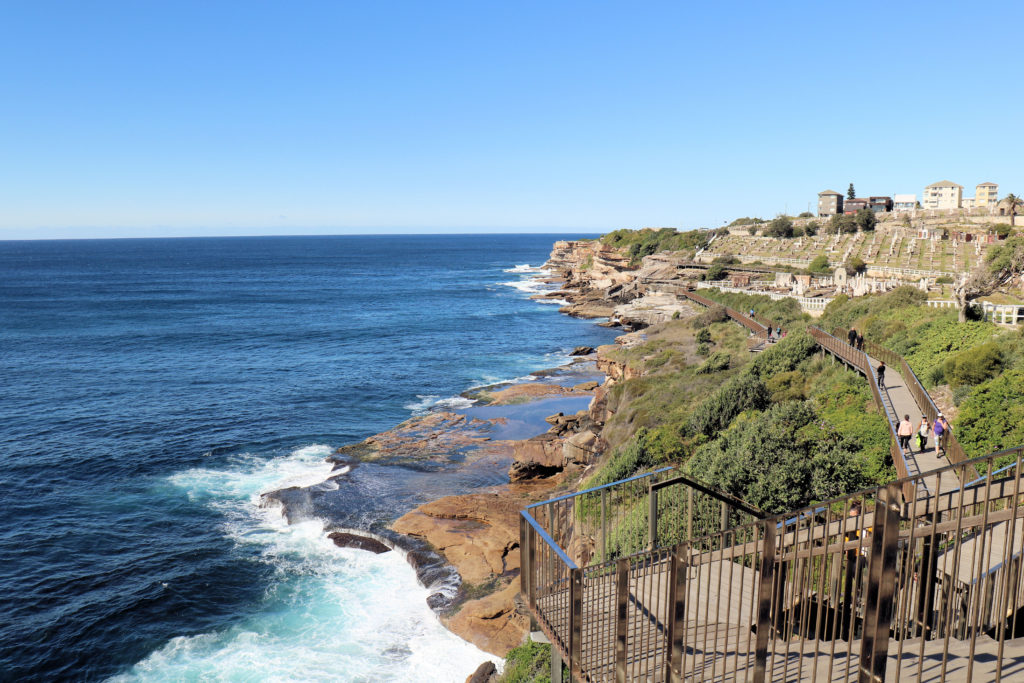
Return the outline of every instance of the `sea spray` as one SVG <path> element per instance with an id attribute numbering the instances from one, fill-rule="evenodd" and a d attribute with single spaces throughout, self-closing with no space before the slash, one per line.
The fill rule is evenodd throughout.
<path id="1" fill-rule="evenodd" d="M 483 659 L 496 659 L 444 629 L 426 603 L 430 590 L 421 586 L 401 553 L 376 554 L 337 546 L 326 536 L 323 521 L 311 520 L 288 524 L 277 507 L 261 505 L 261 493 L 285 486 L 330 485 L 331 465 L 322 459 L 332 448 L 315 444 L 297 449 L 288 455 L 261 462 L 253 456 L 239 456 L 231 469 L 192 468 L 169 478 L 192 499 L 215 508 L 225 516 L 223 531 L 241 552 L 273 567 L 273 577 L 256 612 L 241 622 L 216 632 L 174 638 L 113 681 L 223 679 L 232 680 L 332 680 L 372 681 L 389 680 L 447 681 L 473 671 Z"/>

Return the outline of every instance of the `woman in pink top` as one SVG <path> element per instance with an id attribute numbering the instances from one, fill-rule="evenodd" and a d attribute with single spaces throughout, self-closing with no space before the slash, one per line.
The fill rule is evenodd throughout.
<path id="1" fill-rule="evenodd" d="M 910 451 L 910 440 L 914 432 L 914 426 L 910 420 L 909 415 L 905 415 L 903 420 L 899 424 L 897 431 L 900 447 L 904 450 L 908 452 Z"/>

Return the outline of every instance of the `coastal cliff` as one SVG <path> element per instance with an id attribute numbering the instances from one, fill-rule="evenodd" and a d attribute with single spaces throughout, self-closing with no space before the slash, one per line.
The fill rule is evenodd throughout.
<path id="1" fill-rule="evenodd" d="M 616 354 L 645 340 L 643 332 L 620 335 L 616 344 L 600 347 L 580 360 L 593 362 L 602 379 L 568 388 L 535 382 L 503 389 L 477 391 L 472 396 L 494 405 L 517 406 L 555 396 L 588 395 L 587 407 L 571 414 L 558 413 L 547 417 L 548 430 L 540 434 L 511 442 L 510 484 L 482 493 L 449 496 L 427 503 L 402 516 L 391 525 L 393 531 L 425 542 L 459 573 L 463 582 L 456 600 L 440 614 L 443 623 L 451 630 L 486 651 L 502 656 L 525 640 L 529 627 L 528 613 L 519 600 L 519 511 L 528 504 L 577 487 L 610 447 L 603 433 L 606 422 L 613 417 L 622 399 L 611 395 L 615 384 L 642 376 L 643 367 Z M 545 266 L 562 288 L 549 295 L 570 301 L 560 312 L 583 318 L 610 317 L 606 325 L 638 330 L 676 318 L 693 316 L 695 310 L 659 289 L 658 284 L 678 279 L 680 262 L 667 254 L 651 255 L 637 262 L 621 250 L 593 241 L 557 241 Z M 378 436 L 367 441 L 374 446 L 394 440 Z M 614 438 L 620 442 L 627 433 L 618 428 Z M 581 545 L 573 551 L 586 555 L 589 550 Z"/>

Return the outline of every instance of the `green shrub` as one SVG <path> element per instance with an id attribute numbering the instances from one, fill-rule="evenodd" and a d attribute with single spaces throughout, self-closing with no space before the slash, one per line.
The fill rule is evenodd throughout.
<path id="1" fill-rule="evenodd" d="M 1003 364 L 1002 352 L 998 344 L 994 342 L 989 342 L 979 346 L 971 348 L 947 359 L 943 364 L 943 375 L 954 389 L 964 385 L 974 385 L 979 384 L 997 375 L 1002 370 Z"/>
<path id="2" fill-rule="evenodd" d="M 711 335 L 709 331 L 706 327 L 702 327 L 696 334 L 695 338 L 697 342 L 702 343 L 712 343 Z"/>
<path id="3" fill-rule="evenodd" d="M 777 374 L 794 370 L 803 361 L 817 351 L 817 343 L 805 332 L 790 334 L 757 356 L 751 366 L 750 371 L 754 376 L 766 378 Z"/>
<path id="4" fill-rule="evenodd" d="M 551 645 L 528 641 L 528 642 L 509 651 L 505 658 L 505 663 L 503 672 L 499 679 L 500 683 L 550 683 L 551 655 Z"/>
<path id="5" fill-rule="evenodd" d="M 805 401 L 789 401 L 773 405 L 766 411 L 739 421 L 717 440 L 698 449 L 685 467 L 687 471 L 768 512 L 775 513 L 789 510 L 864 487 L 870 481 L 855 454 L 856 447 L 833 429 L 818 420 L 812 405 Z"/>
<path id="6" fill-rule="evenodd" d="M 729 319 L 724 306 L 712 306 L 705 309 L 691 320 L 691 325 L 696 329 L 700 329 L 717 322 L 723 322 Z"/>
<path id="7" fill-rule="evenodd" d="M 702 343 L 697 345 L 695 351 L 697 355 L 702 356 L 708 356 L 710 352 L 710 348 L 708 344 Z"/>
<path id="8" fill-rule="evenodd" d="M 961 444 L 969 456 L 976 457 L 1014 446 L 1024 444 L 1024 370 L 1007 370 L 999 376 L 976 387 L 962 403 L 953 428 Z"/>
<path id="9" fill-rule="evenodd" d="M 810 273 L 822 275 L 827 274 L 831 271 L 829 260 L 825 255 L 819 255 L 812 260 L 807 269 Z"/>
<path id="10" fill-rule="evenodd" d="M 779 216 L 768 223 L 768 225 L 765 229 L 763 234 L 774 237 L 785 238 L 792 237 L 794 231 L 793 222 L 788 216 Z"/>
<path id="11" fill-rule="evenodd" d="M 743 411 L 750 409 L 762 409 L 768 405 L 769 395 L 765 385 L 756 377 L 747 372 L 733 377 L 719 387 L 717 391 L 697 405 L 690 414 L 687 424 L 687 431 L 692 434 L 700 434 L 711 436 L 728 426 L 732 419 Z"/>
<path id="12" fill-rule="evenodd" d="M 729 354 L 724 352 L 715 352 L 696 370 L 697 374 L 709 374 L 721 371 L 729 368 L 731 358 Z M 707 349 L 707 345 L 702 344 L 701 346 Z"/>
<path id="13" fill-rule="evenodd" d="M 717 281 L 723 279 L 728 273 L 724 266 L 720 264 L 713 264 L 702 274 L 702 280 L 709 281 Z"/>
<path id="14" fill-rule="evenodd" d="M 844 265 L 846 270 L 849 275 L 853 275 L 861 273 L 867 270 L 867 265 L 860 257 L 853 256 L 848 259 Z"/>

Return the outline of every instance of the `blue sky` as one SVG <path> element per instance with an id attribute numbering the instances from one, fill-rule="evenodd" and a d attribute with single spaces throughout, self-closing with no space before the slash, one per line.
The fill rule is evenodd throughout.
<path id="1" fill-rule="evenodd" d="M 640 226 L 711 227 L 735 217 L 805 211 L 820 190 L 856 185 L 859 194 L 917 193 L 928 183 L 949 178 L 968 189 L 985 180 L 1000 183 L 1000 194 L 1023 191 L 1021 4 L 994 2 L 975 8 L 957 3 L 411 2 L 105 2 L 33 2 L 0 3 L 0 238 L 150 235 L 524 231 L 595 231 Z"/>

